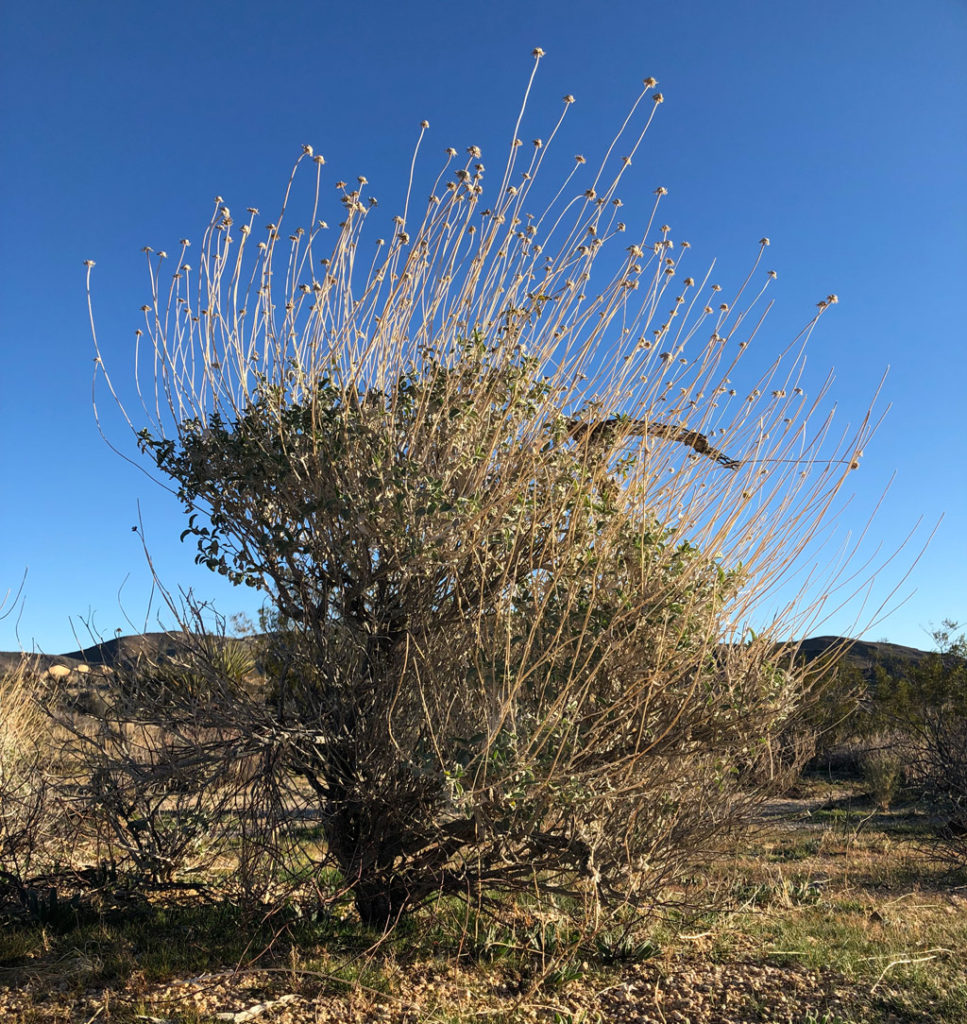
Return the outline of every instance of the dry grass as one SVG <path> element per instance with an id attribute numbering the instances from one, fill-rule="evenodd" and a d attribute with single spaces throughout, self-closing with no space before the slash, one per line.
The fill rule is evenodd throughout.
<path id="1" fill-rule="evenodd" d="M 337 913 L 311 920 L 247 917 L 234 906 L 183 898 L 147 905 L 93 904 L 72 923 L 43 927 L 22 920 L 5 929 L 0 945 L 0 1016 L 43 1024 L 100 1020 L 131 1024 L 142 1014 L 186 1024 L 262 1006 L 259 1018 L 281 1024 L 347 1020 L 416 1022 L 533 1021 L 734 1024 L 741 1022 L 850 1024 L 967 1023 L 967 881 L 924 859 L 920 844 L 926 824 L 913 805 L 882 813 L 854 784 L 839 784 L 825 797 L 788 804 L 786 818 L 767 818 L 753 843 L 716 869 L 708 882 L 719 891 L 719 909 L 643 931 L 623 931 L 616 921 L 605 922 L 593 942 L 576 946 L 547 914 L 513 935 L 491 916 L 472 921 L 444 903 L 427 910 L 388 937 L 367 931 Z M 504 911 L 525 918 L 533 912 L 519 900 Z"/>

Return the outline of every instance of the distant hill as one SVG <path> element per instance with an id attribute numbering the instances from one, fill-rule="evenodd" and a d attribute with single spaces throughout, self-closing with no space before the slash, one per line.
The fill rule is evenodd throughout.
<path id="1" fill-rule="evenodd" d="M 134 664 L 140 659 L 162 660 L 176 657 L 184 650 L 185 634 L 178 632 L 154 632 L 119 637 L 99 642 L 81 650 L 58 655 L 34 653 L 0 652 L 0 671 L 9 671 L 26 658 L 35 670 L 44 672 L 56 664 L 74 670 L 80 666 L 103 667 L 114 669 Z"/>
<path id="2" fill-rule="evenodd" d="M 58 655 L 0 652 L 0 672 L 12 670 L 26 656 L 35 670 L 42 672 L 57 664 L 73 671 L 82 666 L 115 669 L 134 664 L 140 659 L 165 660 L 177 657 L 184 650 L 185 634 L 178 632 L 153 632 L 118 637 L 96 643 L 84 649 Z M 879 664 L 902 674 L 905 669 L 919 665 L 929 653 L 918 649 L 885 642 L 849 641 L 842 637 L 820 636 L 802 641 L 797 647 L 807 664 L 847 643 L 849 647 L 844 657 L 846 663 L 859 669 L 867 680 L 872 680 L 875 666 Z"/>
<path id="3" fill-rule="evenodd" d="M 908 669 L 918 667 L 930 653 L 919 649 L 880 641 L 875 642 L 859 640 L 848 641 L 841 637 L 823 636 L 804 640 L 798 647 L 807 664 L 836 649 L 845 643 L 850 645 L 844 657 L 846 664 L 857 668 L 868 681 L 872 681 L 877 664 L 902 675 Z"/>

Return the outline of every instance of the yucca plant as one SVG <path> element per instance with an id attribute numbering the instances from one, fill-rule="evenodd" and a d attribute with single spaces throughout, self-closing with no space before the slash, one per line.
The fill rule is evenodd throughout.
<path id="1" fill-rule="evenodd" d="M 204 708 L 213 723 L 232 721 L 276 753 L 265 761 L 311 790 L 325 831 L 324 859 L 338 867 L 364 922 L 382 927 L 440 892 L 479 900 L 505 889 L 651 908 L 675 873 L 707 857 L 736 825 L 750 794 L 737 786 L 735 767 L 786 723 L 798 696 L 792 653 L 776 656 L 775 635 L 805 619 L 802 607 L 771 614 L 769 631 L 751 632 L 754 608 L 773 592 L 824 521 L 871 432 L 870 418 L 830 447 L 830 420 L 802 388 L 802 345 L 835 296 L 825 297 L 798 339 L 740 390 L 735 383 L 773 274 L 755 268 L 728 298 L 661 223 L 662 186 L 646 225 L 622 223 L 620 189 L 662 97 L 651 78 L 597 169 L 579 156 L 549 202 L 531 207 L 572 96 L 546 139 L 521 143 L 522 106 L 499 184 L 489 192 L 479 148 L 451 149 L 419 215 L 413 182 L 387 236 L 366 247 L 365 225 L 374 215 L 365 180 L 336 183 L 342 218 L 333 238 L 320 216 L 325 160 L 305 145 L 279 214 L 257 240 L 257 210 L 238 220 L 219 196 L 193 268 L 185 239 L 170 275 L 165 253 L 147 252 L 153 293 L 143 308 L 141 410 L 125 413 L 142 450 L 179 490 L 199 563 L 266 594 L 278 621 L 272 706 L 227 691 Z M 305 166 L 315 175 L 315 202 L 303 221 L 287 225 L 294 175 Z M 602 284 L 591 284 L 594 264 L 607 265 Z"/>

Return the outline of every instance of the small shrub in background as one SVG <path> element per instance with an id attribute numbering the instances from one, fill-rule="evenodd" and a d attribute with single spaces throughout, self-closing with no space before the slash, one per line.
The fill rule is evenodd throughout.
<path id="1" fill-rule="evenodd" d="M 860 765 L 863 778 L 869 787 L 869 795 L 882 810 L 888 810 L 895 799 L 902 780 L 902 763 L 898 750 L 892 745 L 867 749 L 861 756 Z"/>
<path id="2" fill-rule="evenodd" d="M 967 865 L 967 635 L 957 632 L 959 625 L 949 619 L 933 635 L 937 650 L 909 672 L 909 676 L 888 698 L 888 707 L 912 738 L 909 773 L 938 822 L 938 835 L 942 848 L 962 865 Z"/>
<path id="3" fill-rule="evenodd" d="M 0 887 L 5 879 L 15 885 L 28 877 L 39 857 L 43 859 L 45 841 L 51 828 L 49 763 L 51 754 L 48 723 L 38 699 L 40 692 L 39 682 L 25 659 L 16 668 L 0 673 Z"/>

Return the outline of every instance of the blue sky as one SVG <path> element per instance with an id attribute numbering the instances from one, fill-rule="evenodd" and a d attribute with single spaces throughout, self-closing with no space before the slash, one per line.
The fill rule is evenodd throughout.
<path id="1" fill-rule="evenodd" d="M 826 293 L 841 297 L 812 338 L 808 366 L 819 376 L 835 368 L 834 397 L 843 423 L 858 419 L 888 366 L 879 408 L 892 408 L 850 485 L 853 497 L 839 519 L 840 538 L 860 531 L 877 508 L 862 552 L 882 562 L 921 523 L 908 546 L 878 574 L 865 602 L 834 613 L 817 628 L 927 647 L 927 627 L 945 617 L 967 619 L 967 430 L 963 411 L 967 342 L 962 308 L 967 270 L 967 6 L 962 0 L 776 3 L 708 0 L 679 4 L 490 1 L 489 6 L 372 0 L 369 4 L 216 2 L 5 4 L 0 15 L 5 51 L 0 77 L 2 248 L 0 252 L 0 480 L 0 595 L 28 573 L 17 611 L 0 622 L 0 648 L 66 651 L 99 636 L 157 627 L 159 604 L 136 525 L 140 518 L 155 571 L 170 590 L 188 589 L 226 615 L 255 609 L 259 601 L 195 566 L 177 502 L 100 439 L 91 412 L 92 345 L 88 328 L 82 261 L 96 259 L 94 290 L 98 334 L 116 377 L 123 378 L 148 287 L 141 246 L 175 249 L 178 238 L 202 234 L 216 193 L 236 207 L 276 208 L 289 170 L 304 142 L 325 154 L 330 182 L 363 173 L 389 205 L 402 193 L 419 121 L 430 120 L 427 154 L 476 143 L 503 157 L 536 46 L 546 50 L 528 109 L 527 137 L 546 133 L 566 92 L 575 96 L 562 151 L 597 153 L 607 144 L 646 75 L 656 76 L 665 99 L 633 170 L 644 196 L 661 183 L 670 191 L 663 213 L 699 263 L 716 259 L 723 281 L 737 280 L 753 261 L 760 236 L 770 236 L 769 262 L 779 273 L 767 338 L 778 347 L 794 335 Z M 137 461 L 130 437 L 108 416 L 111 441 Z M 890 618 L 869 622 L 899 582 Z M 932 543 L 910 568 L 937 522 Z"/>

